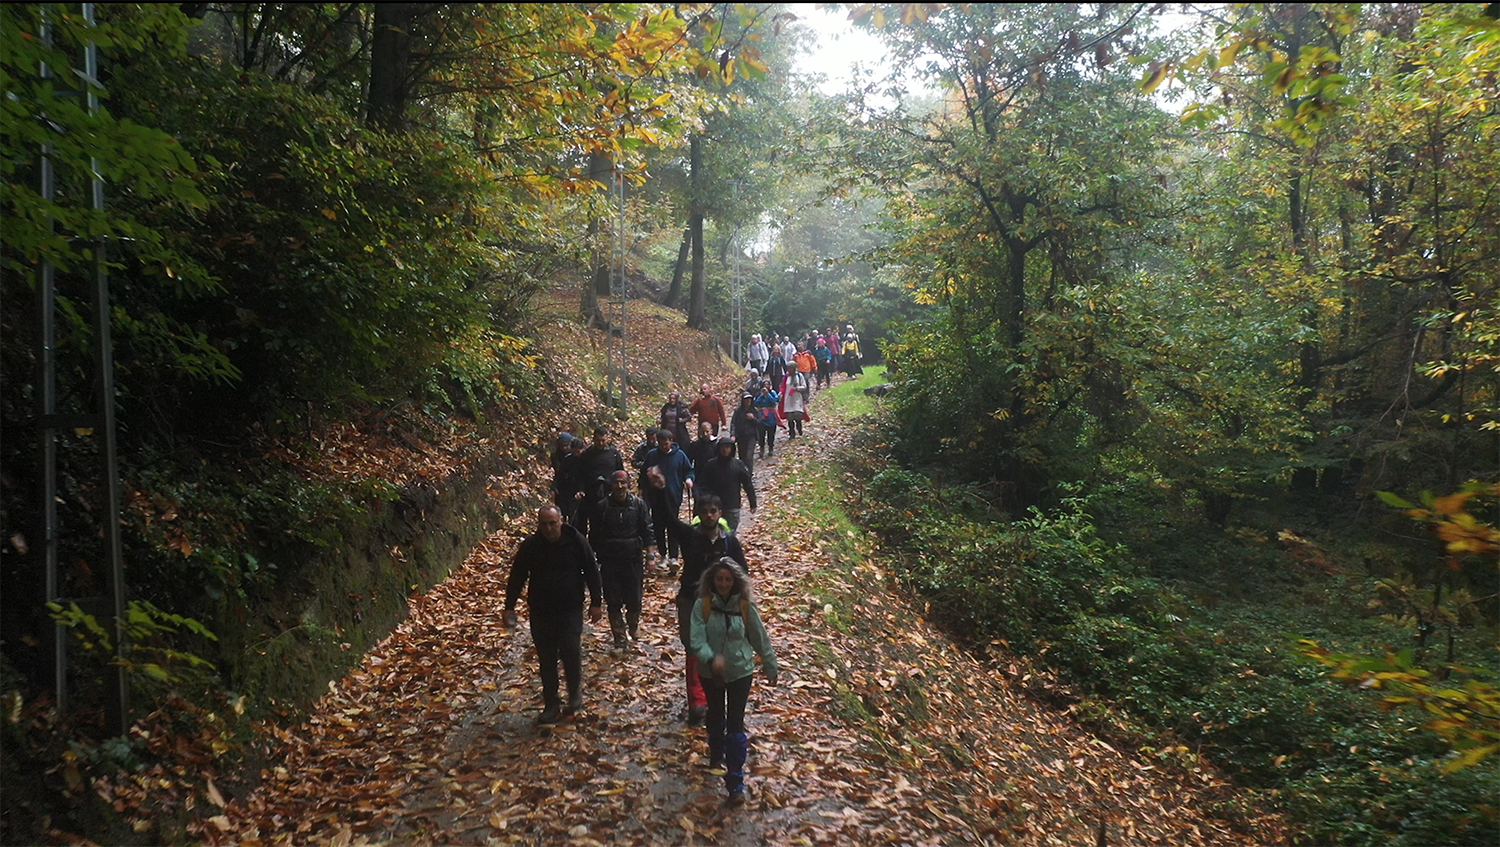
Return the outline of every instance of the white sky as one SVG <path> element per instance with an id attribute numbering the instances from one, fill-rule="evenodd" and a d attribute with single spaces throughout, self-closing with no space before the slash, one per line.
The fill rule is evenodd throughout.
<path id="1" fill-rule="evenodd" d="M 855 27 L 848 19 L 848 10 L 834 11 L 823 9 L 812 3 L 803 3 L 792 6 L 793 13 L 816 34 L 817 44 L 798 56 L 796 67 L 800 72 L 824 74 L 825 80 L 819 87 L 824 94 L 833 95 L 846 90 L 853 66 L 858 64 L 875 71 L 878 79 L 889 69 L 885 47 L 878 37 L 866 30 Z M 1152 18 L 1159 31 L 1171 31 L 1188 26 L 1193 21 L 1189 4 L 1174 4 Z M 1176 85 L 1168 85 L 1158 89 L 1158 100 L 1175 100 L 1178 92 L 1168 96 L 1166 91 Z"/>
<path id="2" fill-rule="evenodd" d="M 823 93 L 831 95 L 845 90 L 850 77 L 851 66 L 860 63 L 880 73 L 887 69 L 885 47 L 875 35 L 857 28 L 847 20 L 847 11 L 829 11 L 810 4 L 801 4 L 794 7 L 794 13 L 815 32 L 819 44 L 809 52 L 801 54 L 797 61 L 797 68 L 806 73 L 821 73 L 827 78 L 820 86 Z"/>

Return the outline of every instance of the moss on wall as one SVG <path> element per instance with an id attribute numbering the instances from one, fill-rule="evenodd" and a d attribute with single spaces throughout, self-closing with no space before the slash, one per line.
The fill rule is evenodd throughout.
<path id="1" fill-rule="evenodd" d="M 448 576 L 498 521 L 485 487 L 500 463 L 493 459 L 445 480 L 440 486 L 420 485 L 404 489 L 394 501 L 375 500 L 335 530 L 336 541 L 327 547 L 305 549 L 291 559 L 274 589 L 237 603 L 221 605 L 211 626 L 220 636 L 218 663 L 234 690 L 251 695 L 246 701 L 272 711 L 297 710 L 325 692 L 329 681 L 338 678 L 407 616 L 409 595 L 424 592 Z"/>

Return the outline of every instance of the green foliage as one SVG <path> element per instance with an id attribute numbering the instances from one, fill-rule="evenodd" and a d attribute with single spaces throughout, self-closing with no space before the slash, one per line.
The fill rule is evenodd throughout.
<path id="1" fill-rule="evenodd" d="M 1247 556 L 1257 547 L 1219 532 L 1165 531 L 1163 505 L 1118 486 L 1067 500 L 1051 515 L 1032 509 L 1023 520 L 1008 520 L 973 489 L 939 485 L 915 471 L 889 467 L 869 481 L 864 518 L 903 562 L 897 578 L 929 601 L 931 613 L 973 644 L 999 643 L 1059 671 L 1085 694 L 1107 698 L 1137 727 L 1156 735 L 1163 755 L 1201 754 L 1248 786 L 1274 789 L 1309 843 L 1446 843 L 1445 828 L 1456 843 L 1477 843 L 1496 823 L 1495 809 L 1482 799 L 1496 771 L 1491 760 L 1473 766 L 1482 774 L 1455 779 L 1442 773 L 1445 749 L 1436 736 L 1421 732 L 1422 718 L 1400 702 L 1383 712 L 1359 692 L 1331 684 L 1318 665 L 1301 657 L 1289 631 L 1319 631 L 1326 640 L 1362 644 L 1400 632 L 1357 619 L 1357 586 L 1303 587 L 1286 576 L 1284 560 L 1257 562 Z M 1119 524 L 1140 529 L 1141 552 L 1107 541 L 1095 530 L 1091 513 L 1109 514 L 1110 537 L 1120 537 Z M 1351 598 L 1348 609 L 1316 608 L 1308 604 L 1325 591 Z M 1472 717 L 1489 701 L 1455 682 L 1443 690 L 1462 688 Z M 1435 799 L 1430 807 L 1414 801 L 1425 791 Z M 1163 561 L 1157 553 L 1175 553 L 1181 563 Z"/>
<path id="2" fill-rule="evenodd" d="M 119 665 L 138 685 L 145 684 L 149 690 L 201 689 L 215 671 L 213 664 L 192 652 L 175 646 L 188 635 L 210 640 L 217 640 L 215 635 L 195 619 L 162 611 L 144 600 L 133 600 L 127 606 L 124 617 L 118 621 L 118 634 L 106 629 L 95 616 L 84 611 L 74 602 L 65 607 L 55 603 L 47 604 L 53 619 L 70 630 L 76 642 L 91 659 Z M 116 636 L 123 640 L 124 650 L 116 654 Z"/>
<path id="3" fill-rule="evenodd" d="M 0 202 L 7 218 L 2 268 L 6 274 L 29 274 L 44 256 L 62 271 L 84 268 L 91 238 L 128 243 L 132 252 L 160 273 L 189 270 L 190 261 L 164 244 L 162 233 L 140 218 L 114 210 L 97 211 L 77 197 L 86 195 L 91 166 L 117 190 L 189 209 L 202 208 L 206 201 L 192 179 L 198 169 L 192 157 L 167 133 L 114 115 L 103 104 L 91 114 L 83 93 L 104 97 L 109 95 L 101 81 L 73 73 L 87 41 L 110 53 L 127 53 L 150 49 L 182 53 L 186 18 L 173 6 L 157 6 L 91 26 L 67 3 L 6 4 L 0 11 L 0 87 L 7 95 L 0 104 L 5 130 L 0 139 Z M 45 199 L 31 163 L 44 147 L 58 175 L 58 197 Z M 51 70 L 47 78 L 38 75 L 43 65 Z"/>
<path id="4" fill-rule="evenodd" d="M 216 298 L 181 305 L 191 323 L 203 325 L 244 374 L 242 393 L 258 406 L 275 408 L 294 397 L 326 402 L 355 397 L 388 397 L 401 394 L 450 354 L 449 338 L 472 335 L 486 308 L 479 278 L 495 257 L 481 246 L 481 231 L 499 226 L 488 211 L 494 184 L 477 161 L 435 135 L 397 137 L 366 130 L 324 100 L 273 82 L 232 86 L 221 72 L 202 67 L 167 65 L 132 89 L 132 107 L 153 114 L 192 150 L 227 165 L 204 179 L 211 205 L 200 221 L 174 219 L 178 232 L 207 231 L 184 240 L 183 248 L 217 269 L 223 290 Z"/>

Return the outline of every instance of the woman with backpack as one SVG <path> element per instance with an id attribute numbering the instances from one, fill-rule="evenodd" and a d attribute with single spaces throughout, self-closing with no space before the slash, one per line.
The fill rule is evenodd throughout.
<path id="1" fill-rule="evenodd" d="M 767 683 L 776 686 L 779 666 L 755 602 L 749 578 L 734 559 L 725 556 L 705 570 L 699 584 L 699 598 L 690 620 L 690 649 L 696 657 L 707 700 L 706 726 L 710 753 L 710 767 L 724 766 L 728 804 L 742 803 L 744 798 L 744 767 L 748 745 L 744 716 L 755 668 L 754 656 L 759 655 Z"/>

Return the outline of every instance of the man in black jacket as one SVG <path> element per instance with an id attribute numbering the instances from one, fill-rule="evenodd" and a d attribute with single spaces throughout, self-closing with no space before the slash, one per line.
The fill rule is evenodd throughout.
<path id="1" fill-rule="evenodd" d="M 610 431 L 605 425 L 594 428 L 591 445 L 574 459 L 575 467 L 577 498 L 582 501 L 580 507 L 592 506 L 596 501 L 610 494 L 610 480 L 613 473 L 625 469 L 622 455 L 610 442 Z M 586 512 L 587 508 L 579 508 L 579 512 Z M 575 513 L 575 522 L 580 516 Z"/>
<path id="2" fill-rule="evenodd" d="M 614 645 L 617 650 L 626 649 L 629 641 L 637 639 L 643 599 L 643 550 L 654 559 L 657 555 L 647 503 L 630 492 L 630 477 L 624 470 L 617 470 L 610 477 L 610 493 L 581 510 L 579 528 L 586 532 L 592 549 L 596 552 Z"/>
<path id="3" fill-rule="evenodd" d="M 515 608 L 522 589 L 526 588 L 532 638 L 538 654 L 545 707 L 537 722 L 543 725 L 557 722 L 561 710 L 558 688 L 557 662 L 563 662 L 569 696 L 565 713 L 572 714 L 582 708 L 581 636 L 583 625 L 581 602 L 586 587 L 590 598 L 588 617 L 593 624 L 602 618 L 600 576 L 594 553 L 580 531 L 563 523 L 561 511 L 554 506 L 545 506 L 537 512 L 537 532 L 523 541 L 516 552 L 507 584 L 503 622 L 508 628 L 516 625 Z"/>
<path id="4" fill-rule="evenodd" d="M 696 472 L 698 490 L 704 494 L 713 494 L 719 498 L 723 506 L 723 515 L 730 528 L 731 533 L 737 532 L 740 516 L 742 490 L 752 513 L 757 508 L 755 488 L 750 470 L 735 454 L 735 439 L 724 435 L 716 443 L 716 451 L 713 457 L 702 463 Z"/>
<path id="5" fill-rule="evenodd" d="M 679 636 L 687 655 L 685 674 L 688 707 L 686 719 L 691 726 L 702 722 L 707 710 L 707 699 L 698 674 L 696 658 L 690 648 L 690 617 L 697 603 L 699 582 L 711 564 L 726 556 L 732 558 L 748 573 L 748 566 L 742 546 L 734 536 L 725 531 L 721 523 L 722 505 L 718 497 L 711 494 L 698 498 L 695 508 L 696 516 L 691 524 L 682 521 L 674 515 L 669 518 L 681 536 L 683 564 L 677 601 Z"/>

